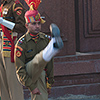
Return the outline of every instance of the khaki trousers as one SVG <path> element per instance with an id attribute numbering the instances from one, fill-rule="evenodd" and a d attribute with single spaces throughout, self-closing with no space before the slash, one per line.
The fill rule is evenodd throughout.
<path id="1" fill-rule="evenodd" d="M 42 94 L 40 95 L 35 95 L 31 94 L 31 100 L 48 100 L 48 95 L 46 85 L 45 75 L 46 77 L 44 69 L 47 63 L 47 62 L 44 61 L 42 55 L 43 51 L 42 51 L 34 57 L 33 60 L 31 60 L 28 64 L 27 62 L 26 68 L 27 72 L 32 79 L 33 81 L 33 83 L 35 83 L 37 87 L 40 91 Z"/>
<path id="2" fill-rule="evenodd" d="M 21 85 L 17 79 L 15 68 L 15 67 L 14 63 L 11 63 L 11 59 L 10 58 L 6 58 L 2 57 L 1 51 L 0 53 L 0 78 L 1 82 L 0 80 L 1 90 L 0 88 L 1 92 L 1 100 L 24 100 L 23 89 L 22 85 Z"/>

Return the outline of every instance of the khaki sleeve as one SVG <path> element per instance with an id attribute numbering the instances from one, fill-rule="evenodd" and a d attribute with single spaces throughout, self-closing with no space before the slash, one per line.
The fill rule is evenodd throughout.
<path id="1" fill-rule="evenodd" d="M 15 26 L 13 30 L 14 31 L 20 34 L 21 33 L 23 33 L 23 35 L 26 31 L 25 23 L 25 19 L 24 16 L 26 11 L 22 4 L 20 3 L 16 4 L 15 2 L 12 8 L 13 10 L 13 14 L 15 25 Z"/>
<path id="2" fill-rule="evenodd" d="M 46 69 L 47 71 L 46 72 L 48 79 L 48 83 L 52 85 L 54 82 L 54 70 L 53 59 L 51 59 L 51 61 L 47 64 Z"/>
<path id="3" fill-rule="evenodd" d="M 18 76 L 19 81 L 23 84 L 21 85 L 23 85 L 29 88 L 30 91 L 34 90 L 36 87 L 36 86 L 32 81 L 32 80 L 28 74 L 27 74 L 25 66 L 25 55 L 24 51 L 22 47 L 16 45 L 15 48 L 16 46 L 15 51 L 15 57 L 14 55 L 15 60 L 16 72 Z M 18 47 L 18 48 L 17 49 L 17 47 Z"/>

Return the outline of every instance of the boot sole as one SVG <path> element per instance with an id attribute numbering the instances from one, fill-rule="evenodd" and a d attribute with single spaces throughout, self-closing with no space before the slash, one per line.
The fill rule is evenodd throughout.
<path id="1" fill-rule="evenodd" d="M 63 42 L 60 35 L 60 31 L 57 25 L 52 23 L 50 26 L 50 30 L 52 34 L 52 37 L 55 37 L 55 41 L 56 41 L 57 48 L 61 49 L 64 45 L 63 46 Z"/>

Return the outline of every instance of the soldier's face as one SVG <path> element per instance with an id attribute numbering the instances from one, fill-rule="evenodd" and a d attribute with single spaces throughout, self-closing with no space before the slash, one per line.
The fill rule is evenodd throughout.
<path id="1" fill-rule="evenodd" d="M 36 22 L 26 24 L 26 27 L 30 33 L 36 34 L 40 32 L 41 30 L 41 22 L 39 21 L 34 21 Z"/>

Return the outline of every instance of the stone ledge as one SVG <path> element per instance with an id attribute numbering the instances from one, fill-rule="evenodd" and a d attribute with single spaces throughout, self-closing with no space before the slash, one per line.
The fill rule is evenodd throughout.
<path id="1" fill-rule="evenodd" d="M 96 95 L 100 95 L 100 83 L 96 83 L 92 84 L 87 84 L 75 85 L 65 86 L 53 87 L 52 90 L 51 95 L 49 95 L 49 98 L 57 98 L 62 96 L 63 98 L 65 94 L 66 95 L 70 95 L 68 94 L 79 95 L 85 95 L 89 96 Z"/>
<path id="2" fill-rule="evenodd" d="M 61 76 L 55 76 L 55 81 L 53 86 L 67 86 L 72 85 L 85 84 L 99 83 L 100 83 L 100 73 L 92 74 L 93 73 L 89 74 L 85 74 L 79 75 L 75 75 Z"/>
<path id="3" fill-rule="evenodd" d="M 71 75 L 85 74 L 94 73 L 99 73 L 100 71 L 100 66 L 99 68 L 100 62 L 100 52 L 91 53 L 93 52 L 89 53 L 76 53 L 76 55 L 71 55 L 65 56 L 55 57 L 54 60 L 54 75 L 56 76 Z"/>
<path id="4" fill-rule="evenodd" d="M 60 56 L 55 57 L 54 60 L 55 63 L 60 62 L 67 62 L 72 61 L 70 62 L 75 61 L 80 61 L 87 60 L 100 59 L 100 52 L 94 52 L 84 53 L 76 52 L 76 55 L 72 55 Z"/>

